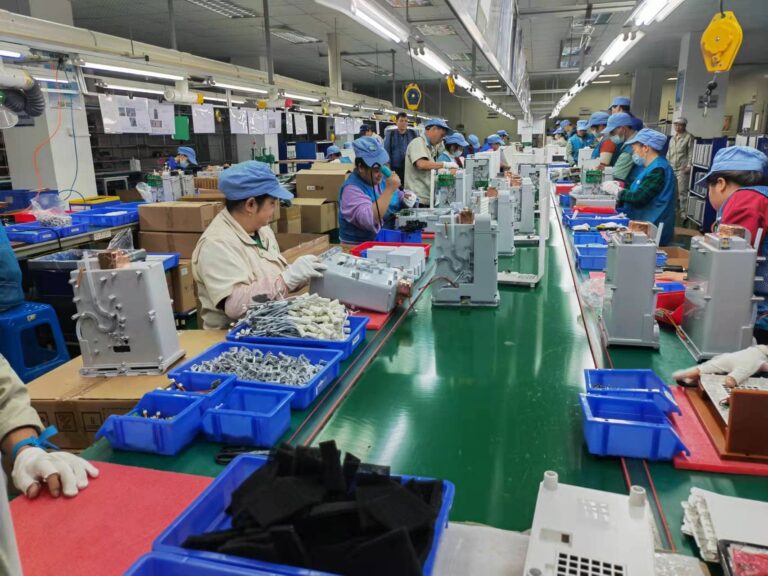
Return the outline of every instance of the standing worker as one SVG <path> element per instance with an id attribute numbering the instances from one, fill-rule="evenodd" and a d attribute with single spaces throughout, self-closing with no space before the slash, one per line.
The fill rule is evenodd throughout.
<path id="1" fill-rule="evenodd" d="M 604 165 L 608 167 L 611 163 L 612 156 L 616 149 L 615 145 L 611 142 L 609 137 L 603 135 L 603 130 L 606 128 L 609 117 L 607 112 L 598 111 L 593 113 L 588 121 L 588 128 L 592 137 L 593 144 L 592 159 L 600 159 L 602 165 L 605 159 Z M 603 151 L 603 147 L 606 142 L 610 142 L 612 147 L 609 151 L 607 148 Z M 601 156 L 605 153 L 605 158 Z"/>
<path id="2" fill-rule="evenodd" d="M 650 222 L 658 227 L 663 224 L 660 245 L 665 246 L 671 242 L 674 234 L 676 183 L 673 170 L 666 158 L 660 155 L 666 142 L 666 135 L 651 129 L 643 129 L 626 142 L 626 145 L 631 146 L 633 163 L 640 168 L 640 172 L 628 189 L 622 190 L 619 194 L 617 203 L 630 219 Z"/>
<path id="3" fill-rule="evenodd" d="M 628 113 L 620 112 L 609 117 L 604 133 L 609 134 L 612 141 L 618 149 L 618 154 L 613 155 L 614 179 L 624 182 L 626 187 L 630 186 L 641 169 L 633 162 L 632 153 L 632 148 L 628 141 L 633 138 L 636 133 L 633 129 L 634 119 Z"/>
<path id="4" fill-rule="evenodd" d="M 281 186 L 269 165 L 256 161 L 247 161 L 234 165 L 219 176 L 219 188 L 225 196 L 225 209 L 217 215 L 200 238 L 192 256 L 193 275 L 201 304 L 204 329 L 223 329 L 242 317 L 255 298 L 274 300 L 282 299 L 292 292 L 304 287 L 314 277 L 321 277 L 325 267 L 316 256 L 304 255 L 289 265 L 282 256 L 275 236 L 269 225 L 278 201 L 290 201 L 294 196 Z"/>
<path id="5" fill-rule="evenodd" d="M 689 187 L 689 178 L 693 156 L 694 138 L 687 130 L 687 119 L 683 117 L 679 117 L 674 120 L 673 124 L 675 132 L 669 142 L 669 148 L 667 154 L 667 158 L 673 168 L 677 180 L 678 206 L 677 219 L 681 222 L 685 219 L 687 211 L 687 199 Z"/>
<path id="6" fill-rule="evenodd" d="M 408 146 L 405 159 L 405 189 L 415 192 L 421 205 L 430 206 L 430 193 L 431 171 L 444 168 L 449 169 L 455 169 L 459 166 L 454 162 L 440 162 L 436 159 L 444 151 L 443 138 L 452 131 L 443 119 L 430 119 L 424 125 L 425 131 L 424 136 L 416 137 Z"/>
<path id="7" fill-rule="evenodd" d="M 355 169 L 346 179 L 339 192 L 339 235 L 342 246 L 349 247 L 374 239 L 383 226 L 384 222 L 402 208 L 416 206 L 417 198 L 413 192 L 399 190 L 400 180 L 397 174 L 386 167 L 389 157 L 385 149 L 372 137 L 361 137 L 354 141 L 353 146 L 355 153 Z M 381 186 L 382 181 L 386 181 L 383 190 Z"/>
<path id="8" fill-rule="evenodd" d="M 167 161 L 167 165 L 170 170 L 179 170 L 188 173 L 192 173 L 197 172 L 199 168 L 197 164 L 196 154 L 193 148 L 185 146 L 182 146 L 177 149 L 177 155 L 174 157 L 170 157 Z"/>
<path id="9" fill-rule="evenodd" d="M 560 121 L 559 127 L 562 131 L 563 138 L 566 141 L 574 134 L 575 130 L 573 125 L 571 121 L 567 119 Z"/>
<path id="10" fill-rule="evenodd" d="M 588 120 L 579 120 L 577 123 L 576 132 L 568 140 L 566 146 L 566 154 L 569 164 L 576 165 L 578 162 L 579 151 L 583 148 L 587 146 L 587 134 Z"/>
<path id="11" fill-rule="evenodd" d="M 629 97 L 623 96 L 617 96 L 613 98 L 613 99 L 611 104 L 609 108 L 609 113 L 612 115 L 624 112 L 631 115 L 630 111 L 631 101 Z"/>
<path id="12" fill-rule="evenodd" d="M 387 131 L 383 146 L 389 156 L 391 169 L 396 172 L 402 184 L 405 180 L 405 157 L 407 149 L 412 140 L 418 137 L 415 131 L 409 129 L 407 114 L 403 112 L 397 113 L 396 129 Z"/>

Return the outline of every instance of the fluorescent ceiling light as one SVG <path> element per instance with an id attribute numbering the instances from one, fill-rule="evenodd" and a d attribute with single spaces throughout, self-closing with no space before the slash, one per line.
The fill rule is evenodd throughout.
<path id="1" fill-rule="evenodd" d="M 596 81 L 592 81 L 591 84 L 609 84 L 612 82 L 609 80 L 594 80 Z"/>
<path id="2" fill-rule="evenodd" d="M 619 74 L 602 74 L 601 73 L 600 78 L 611 78 L 618 77 L 621 75 Z"/>
<path id="3" fill-rule="evenodd" d="M 679 6 L 679 5 L 686 0 L 669 0 L 664 8 L 658 13 L 656 18 L 656 22 L 661 22 Z"/>
<path id="4" fill-rule="evenodd" d="M 439 74 L 446 75 L 450 72 L 450 67 L 431 50 L 429 48 L 423 47 L 424 54 L 421 54 L 419 50 L 414 49 L 414 56 L 420 61 Z"/>
<path id="5" fill-rule="evenodd" d="M 268 90 L 254 88 L 224 83 L 221 83 L 216 81 L 214 85 L 216 87 L 222 88 L 239 91 L 255 93 L 260 94 L 268 94 Z"/>
<path id="6" fill-rule="evenodd" d="M 313 102 L 319 102 L 320 100 L 319 98 L 313 97 L 297 94 L 288 93 L 284 93 L 284 98 L 289 98 L 295 100 Z"/>
<path id="7" fill-rule="evenodd" d="M 19 58 L 23 55 L 19 52 L 13 51 L 10 50 L 0 49 L 0 57 L 17 58 Z"/>
<path id="8" fill-rule="evenodd" d="M 120 85 L 106 84 L 105 88 L 113 90 L 127 91 L 132 92 L 153 94 L 160 95 L 164 94 L 163 90 L 158 90 L 146 88 L 140 88 L 128 86 Z"/>
<path id="9" fill-rule="evenodd" d="M 625 41 L 624 34 L 618 35 L 601 55 L 599 61 L 602 66 L 606 67 L 618 61 L 638 42 L 646 35 L 642 31 L 638 31 L 630 35 Z"/>
<path id="10" fill-rule="evenodd" d="M 577 80 L 577 84 L 584 86 L 588 84 L 598 76 L 601 74 L 602 68 L 598 67 L 594 68 L 591 67 L 584 70 Z"/>
<path id="11" fill-rule="evenodd" d="M 133 68 L 90 62 L 86 62 L 81 66 L 98 70 L 108 71 L 132 75 L 151 77 L 173 80 L 182 80 L 186 79 L 182 76 L 149 70 Z"/>
<path id="12" fill-rule="evenodd" d="M 226 98 L 212 97 L 204 95 L 204 100 L 207 101 L 227 103 L 227 102 Z M 231 105 L 232 104 L 243 104 L 246 102 L 243 100 L 235 100 L 234 99 L 230 100 Z"/>
<path id="13" fill-rule="evenodd" d="M 480 80 L 480 82 L 485 84 L 490 83 L 497 83 L 500 81 L 496 79 L 491 79 L 493 80 Z"/>
<path id="14" fill-rule="evenodd" d="M 644 0 L 633 12 L 629 19 L 633 22 L 635 26 L 647 26 L 655 22 L 661 22 L 685 0 Z"/>
<path id="15" fill-rule="evenodd" d="M 501 88 L 501 84 L 496 84 L 494 85 L 486 85 L 485 88 L 488 89 L 492 89 Z"/>
<path id="16" fill-rule="evenodd" d="M 466 90 L 470 91 L 472 87 L 471 83 L 461 75 L 457 75 L 455 81 L 457 85 Z"/>
<path id="17" fill-rule="evenodd" d="M 342 107 L 349 108 L 353 108 L 356 107 L 352 104 L 347 103 L 338 101 L 330 100 L 330 104 Z"/>
<path id="18" fill-rule="evenodd" d="M 294 44 L 300 44 L 319 43 L 321 40 L 286 27 L 284 28 L 271 28 L 270 31 L 272 35 Z"/>
<path id="19" fill-rule="evenodd" d="M 389 109 L 384 109 L 384 112 L 391 115 L 397 115 L 398 113 L 397 111 Z"/>
<path id="20" fill-rule="evenodd" d="M 186 0 L 190 3 L 229 18 L 253 18 L 258 17 L 256 13 L 238 5 L 228 0 Z"/>
<path id="21" fill-rule="evenodd" d="M 669 81 L 676 81 L 677 79 L 677 77 L 670 77 L 665 80 Z"/>
<path id="22" fill-rule="evenodd" d="M 315 0 L 316 3 L 341 12 L 358 22 L 382 38 L 398 43 L 407 41 L 410 34 L 408 29 L 403 26 L 400 22 L 369 0 Z"/>
<path id="23" fill-rule="evenodd" d="M 311 109 L 302 107 L 298 107 L 298 110 L 301 112 L 312 113 L 315 112 Z"/>
<path id="24" fill-rule="evenodd" d="M 69 84 L 71 81 L 64 78 L 52 78 L 36 76 L 33 76 L 33 79 L 38 81 L 45 82 L 61 84 Z"/>

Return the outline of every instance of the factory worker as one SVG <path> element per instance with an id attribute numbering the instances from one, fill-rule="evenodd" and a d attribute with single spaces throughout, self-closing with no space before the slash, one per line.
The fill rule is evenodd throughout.
<path id="1" fill-rule="evenodd" d="M 565 119 L 560 122 L 559 126 L 562 131 L 563 136 L 566 141 L 573 135 L 575 128 L 570 120 Z"/>
<path id="2" fill-rule="evenodd" d="M 612 153 L 610 165 L 614 167 L 614 179 L 624 182 L 626 186 L 630 185 L 639 172 L 640 167 L 633 163 L 631 146 L 627 143 L 635 134 L 633 127 L 633 117 L 624 112 L 620 112 L 609 117 L 607 125 L 603 133 L 609 135 L 611 141 L 615 145 Z M 601 149 L 601 166 L 604 164 Z"/>
<path id="3" fill-rule="evenodd" d="M 632 150 L 633 163 L 640 168 L 640 172 L 629 188 L 620 191 L 617 203 L 630 219 L 650 222 L 658 227 L 663 224 L 660 244 L 664 246 L 669 244 L 674 234 L 674 229 L 676 194 L 676 179 L 670 163 L 661 154 L 667 136 L 657 131 L 647 128 L 640 131 L 626 143 Z"/>
<path id="4" fill-rule="evenodd" d="M 438 161 L 451 161 L 456 162 L 459 167 L 463 168 L 463 161 L 462 157 L 464 153 L 465 148 L 469 146 L 469 142 L 466 141 L 460 132 L 455 132 L 443 139 L 443 143 L 446 149 L 438 156 Z"/>
<path id="5" fill-rule="evenodd" d="M 465 148 L 465 155 L 469 156 L 479 151 L 481 146 L 479 139 L 475 134 L 470 134 L 467 139 L 469 146 Z"/>
<path id="6" fill-rule="evenodd" d="M 564 137 L 564 133 L 563 129 L 558 126 L 553 132 L 553 139 L 556 144 L 561 144 L 565 141 Z"/>
<path id="7" fill-rule="evenodd" d="M 631 102 L 629 97 L 623 96 L 617 96 L 613 98 L 613 99 L 609 108 L 609 112 L 611 115 L 621 113 L 630 113 L 630 108 Z"/>
<path id="8" fill-rule="evenodd" d="M 504 145 L 509 145 L 509 141 L 510 141 L 508 132 L 503 129 L 499 129 L 496 133 L 498 136 L 502 138 Z"/>
<path id="9" fill-rule="evenodd" d="M 667 157 L 675 172 L 678 184 L 678 217 L 682 220 L 687 210 L 687 201 L 694 143 L 694 138 L 687 130 L 687 118 L 679 117 L 673 120 L 674 134 L 669 141 L 669 147 L 667 153 Z"/>
<path id="10" fill-rule="evenodd" d="M 577 164 L 578 160 L 579 150 L 587 146 L 587 132 L 588 120 L 578 120 L 575 133 L 568 140 L 566 146 L 566 153 L 568 161 L 571 165 Z"/>
<path id="11" fill-rule="evenodd" d="M 404 189 L 416 192 L 420 205 L 429 206 L 430 202 L 431 171 L 444 168 L 449 169 L 458 169 L 457 163 L 450 161 L 441 162 L 436 159 L 444 151 L 443 138 L 452 131 L 443 119 L 428 119 L 424 125 L 424 135 L 414 139 L 407 147 L 405 162 L 405 178 Z"/>
<path id="12" fill-rule="evenodd" d="M 169 170 L 179 170 L 191 173 L 198 169 L 196 154 L 193 148 L 185 146 L 177 148 L 177 155 L 168 159 L 167 163 Z"/>
<path id="13" fill-rule="evenodd" d="M 332 145 L 326 149 L 325 158 L 330 163 L 340 163 L 340 159 L 342 158 L 341 150 L 338 146 Z"/>
<path id="14" fill-rule="evenodd" d="M 400 180 L 396 172 L 392 172 L 385 166 L 389 161 L 389 156 L 381 144 L 371 137 L 361 137 L 354 141 L 353 146 L 356 156 L 354 170 L 346 179 L 339 192 L 339 233 L 341 244 L 347 247 L 374 240 L 387 218 L 394 219 L 394 214 L 403 208 L 416 206 L 418 197 L 413 192 L 399 190 Z M 385 179 L 384 172 L 390 172 Z"/>
<path id="15" fill-rule="evenodd" d="M 358 138 L 366 136 L 376 139 L 379 143 L 383 143 L 383 139 L 374 131 L 372 125 L 362 124 Z"/>
<path id="16" fill-rule="evenodd" d="M 416 131 L 409 129 L 407 114 L 401 111 L 397 116 L 395 128 L 387 131 L 383 146 L 390 158 L 390 168 L 397 173 L 401 181 L 401 183 L 405 181 L 405 157 L 408 146 L 418 135 Z"/>
<path id="17" fill-rule="evenodd" d="M 282 187 L 268 165 L 255 161 L 247 161 L 234 165 L 219 176 L 219 188 L 225 196 L 225 209 L 217 215 L 200 238 L 192 256 L 193 275 L 201 304 L 204 329 L 224 329 L 240 318 L 254 299 L 278 300 L 307 285 L 311 278 L 321 276 L 325 266 L 314 256 L 301 256 L 290 266 L 281 255 L 275 236 L 269 225 L 278 202 L 291 200 L 294 196 Z"/>
<path id="18" fill-rule="evenodd" d="M 601 155 L 601 146 L 606 139 L 611 140 L 602 134 L 602 132 L 605 128 L 610 115 L 606 112 L 599 111 L 592 114 L 587 125 L 589 132 L 593 140 L 593 144 L 592 159 L 599 159 Z M 606 164 L 606 165 L 610 165 L 610 156 Z"/>
<path id="19" fill-rule="evenodd" d="M 717 223 L 742 226 L 748 230 L 754 243 L 759 228 L 763 230 L 761 244 L 758 248 L 758 255 L 764 257 L 768 255 L 768 181 L 765 176 L 768 165 L 768 159 L 764 153 L 751 147 L 735 146 L 719 150 L 714 158 L 709 172 L 696 183 L 707 183 L 709 201 L 717 212 Z M 764 279 L 755 284 L 755 293 L 766 299 L 758 304 L 758 316 L 755 326 L 755 335 L 759 344 L 768 344 L 768 261 L 758 262 L 756 275 Z"/>
<path id="20" fill-rule="evenodd" d="M 496 134 L 490 134 L 486 139 L 486 145 L 480 151 L 494 151 L 499 150 L 503 143 L 502 138 Z"/>

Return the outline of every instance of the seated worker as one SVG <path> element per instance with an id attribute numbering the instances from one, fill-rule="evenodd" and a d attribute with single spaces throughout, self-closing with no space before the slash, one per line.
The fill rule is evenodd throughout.
<path id="1" fill-rule="evenodd" d="M 614 142 L 607 136 L 602 133 L 605 129 L 610 115 L 606 112 L 599 111 L 592 114 L 588 122 L 588 126 L 593 138 L 593 144 L 592 159 L 600 159 L 603 168 L 610 165 L 614 155 L 618 149 Z"/>
<path id="2" fill-rule="evenodd" d="M 578 163 L 579 150 L 587 146 L 587 130 L 588 120 L 579 120 L 577 123 L 576 132 L 568 140 L 566 146 L 566 154 L 568 162 L 573 166 Z"/>
<path id="3" fill-rule="evenodd" d="M 170 157 L 167 161 L 168 168 L 171 170 L 179 170 L 188 173 L 196 173 L 199 169 L 194 148 L 183 146 L 177 149 L 177 155 L 174 157 Z"/>
<path id="4" fill-rule="evenodd" d="M 316 256 L 301 256 L 290 266 L 282 256 L 274 234 L 269 226 L 275 207 L 280 200 L 290 201 L 294 196 L 282 187 L 268 165 L 257 161 L 247 161 L 234 165 L 219 175 L 219 188 L 225 196 L 225 209 L 217 215 L 200 238 L 192 256 L 193 275 L 201 304 L 201 313 L 204 329 L 223 329 L 242 317 L 249 305 L 256 299 L 278 300 L 303 287 L 314 277 L 320 277 L 325 267 Z"/>
<path id="5" fill-rule="evenodd" d="M 332 145 L 326 149 L 325 157 L 328 163 L 340 163 L 340 159 L 342 158 L 341 150 L 338 146 Z"/>
<path id="6" fill-rule="evenodd" d="M 552 134 L 554 143 L 558 145 L 562 145 L 565 142 L 564 133 L 563 129 L 558 126 L 553 132 Z"/>
<path id="7" fill-rule="evenodd" d="M 699 182 L 707 182 L 709 201 L 718 214 L 717 224 L 739 225 L 750 231 L 752 242 L 756 239 L 757 231 L 762 228 L 763 232 L 761 244 L 758 248 L 759 257 L 768 255 L 768 181 L 765 175 L 768 168 L 768 157 L 762 152 L 751 147 L 733 146 L 719 150 L 713 160 L 710 170 Z M 768 261 L 758 262 L 756 275 L 764 279 L 755 285 L 755 294 L 767 299 L 758 303 L 758 315 L 755 325 L 755 336 L 759 344 L 768 344 Z"/>
<path id="8" fill-rule="evenodd" d="M 496 134 L 490 134 L 486 139 L 486 145 L 480 151 L 494 151 L 499 150 L 503 143 L 502 138 Z"/>
<path id="9" fill-rule="evenodd" d="M 467 139 L 469 146 L 465 148 L 465 156 L 469 156 L 479 151 L 481 147 L 479 139 L 475 134 L 470 134 Z"/>
<path id="10" fill-rule="evenodd" d="M 371 137 L 361 137 L 354 141 L 353 146 L 356 156 L 354 170 L 346 179 L 339 192 L 339 234 L 342 245 L 348 247 L 374 240 L 377 234 L 382 227 L 386 218 L 391 218 L 402 208 L 415 206 L 418 200 L 413 192 L 399 190 L 400 182 L 397 173 L 391 171 L 385 166 L 389 161 L 389 156 L 381 144 Z M 389 172 L 383 190 L 381 185 L 385 172 Z"/>
<path id="11" fill-rule="evenodd" d="M 454 133 L 444 138 L 443 143 L 446 149 L 438 156 L 438 161 L 456 162 L 459 167 L 463 169 L 463 161 L 462 157 L 464 153 L 465 148 L 469 146 L 469 142 L 465 140 L 462 134 L 458 132 L 454 132 Z"/>
<path id="12" fill-rule="evenodd" d="M 503 129 L 501 129 L 496 132 L 496 134 L 502 138 L 504 146 L 505 145 L 509 145 L 510 140 L 509 135 L 507 131 Z"/>
<path id="13" fill-rule="evenodd" d="M 559 126 L 562 131 L 563 138 L 566 141 L 573 135 L 575 130 L 573 125 L 571 121 L 566 119 L 560 122 Z"/>
<path id="14" fill-rule="evenodd" d="M 430 193 L 431 171 L 443 168 L 452 169 L 459 168 L 455 162 L 440 162 L 436 159 L 444 151 L 443 138 L 452 131 L 443 119 L 428 119 L 424 125 L 424 135 L 416 138 L 410 142 L 406 151 L 405 166 L 405 178 L 404 189 L 416 192 L 421 206 L 429 206 L 430 200 Z"/>
<path id="15" fill-rule="evenodd" d="M 676 199 L 676 178 L 669 162 L 660 154 L 667 139 L 665 135 L 652 129 L 643 129 L 625 144 L 632 147 L 633 163 L 640 167 L 640 173 L 628 189 L 620 190 L 617 203 L 630 219 L 650 222 L 658 227 L 663 224 L 660 246 L 668 245 L 673 238 L 674 230 Z"/>
<path id="16" fill-rule="evenodd" d="M 619 113 L 610 116 L 602 133 L 607 138 L 601 143 L 600 152 L 600 167 L 601 169 L 607 166 L 614 166 L 614 179 L 625 181 L 628 177 L 633 165 L 630 146 L 625 146 L 626 141 L 630 139 L 635 134 L 631 127 L 633 121 L 631 116 L 626 113 Z M 626 167 L 622 170 L 623 179 L 616 176 L 616 165 L 623 154 L 628 154 L 630 166 Z M 611 142 L 612 145 L 607 144 L 606 141 Z"/>

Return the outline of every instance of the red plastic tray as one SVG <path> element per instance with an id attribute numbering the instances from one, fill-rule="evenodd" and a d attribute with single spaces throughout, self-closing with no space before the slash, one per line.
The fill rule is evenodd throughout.
<path id="1" fill-rule="evenodd" d="M 375 246 L 390 246 L 395 247 L 404 246 L 421 247 L 425 250 L 425 254 L 427 258 L 429 257 L 431 246 L 430 244 L 422 243 L 403 243 L 381 242 L 372 241 L 363 243 L 350 250 L 350 254 L 360 257 L 363 251 Z"/>
<path id="2" fill-rule="evenodd" d="M 576 207 L 571 207 L 572 212 L 578 212 L 581 214 L 591 214 L 612 215 L 616 215 L 617 213 L 615 209 L 609 207 L 589 206 L 581 206 L 577 205 Z"/>

